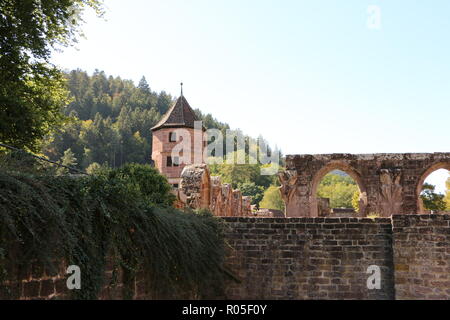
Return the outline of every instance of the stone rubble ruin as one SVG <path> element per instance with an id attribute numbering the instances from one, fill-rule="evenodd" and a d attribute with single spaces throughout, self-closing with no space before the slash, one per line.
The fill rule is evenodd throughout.
<path id="1" fill-rule="evenodd" d="M 201 164 L 199 165 L 191 165 L 185 166 L 181 174 L 181 178 L 179 188 L 175 190 L 176 195 L 178 200 L 177 203 L 182 203 L 186 207 L 193 209 L 209 209 L 214 215 L 221 216 L 251 216 L 251 202 L 252 198 L 247 196 L 243 196 L 239 190 L 234 190 L 230 184 L 222 184 L 219 177 L 211 176 L 207 164 Z"/>

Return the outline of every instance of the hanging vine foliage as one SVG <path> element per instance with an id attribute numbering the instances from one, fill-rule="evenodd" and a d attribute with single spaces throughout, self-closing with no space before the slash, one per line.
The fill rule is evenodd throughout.
<path id="1" fill-rule="evenodd" d="M 72 298 L 83 299 L 96 299 L 105 282 L 104 277 L 107 261 L 112 260 L 115 271 L 120 268 L 123 272 L 125 282 L 130 281 L 138 274 L 143 277 L 146 289 L 152 298 L 171 298 L 202 297 L 219 288 L 223 274 L 221 268 L 224 252 L 221 221 L 206 212 L 181 212 L 169 206 L 173 200 L 166 180 L 151 167 L 142 165 L 128 165 L 120 169 L 103 170 L 92 176 L 56 176 L 44 170 L 11 170 L 11 160 L 8 165 L 0 166 L 0 288 L 7 281 L 20 281 L 21 270 L 27 269 L 32 264 L 52 273 L 57 272 L 62 260 L 69 265 L 78 265 L 82 273 L 82 290 L 72 290 Z M 125 298 L 132 298 L 132 292 L 125 292 Z"/>

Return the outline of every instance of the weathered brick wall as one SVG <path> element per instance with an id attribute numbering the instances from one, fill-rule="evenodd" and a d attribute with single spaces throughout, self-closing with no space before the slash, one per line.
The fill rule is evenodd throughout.
<path id="1" fill-rule="evenodd" d="M 19 280 L 13 281 L 8 281 L 0 286 L 0 300 L 12 299 L 29 300 L 47 300 L 51 299 L 60 300 L 72 299 L 71 291 L 67 287 L 67 264 L 63 262 L 59 265 L 58 270 L 53 271 L 43 268 L 38 264 L 31 263 L 20 270 L 16 270 L 9 269 L 8 272 L 12 274 L 16 274 Z M 153 295 L 145 290 L 144 282 L 142 274 L 138 272 L 137 276 L 126 284 L 124 282 L 123 273 L 119 267 L 117 274 L 113 274 L 113 265 L 111 260 L 109 260 L 104 271 L 105 275 L 102 288 L 98 295 L 98 299 L 111 300 L 128 298 L 125 292 L 130 293 L 133 299 L 151 299 Z M 83 272 L 81 275 L 81 284 L 83 288 Z"/>
<path id="2" fill-rule="evenodd" d="M 396 215 L 391 218 L 370 219 L 364 218 L 266 218 L 224 217 L 228 252 L 225 267 L 241 281 L 231 280 L 227 281 L 225 298 L 232 299 L 450 299 L 450 215 Z M 31 263 L 26 269 L 9 271 L 19 274 L 20 281 L 0 287 L 0 299 L 66 299 L 70 297 L 66 284 L 66 265 L 62 264 L 58 272 L 52 273 Z M 131 290 L 133 299 L 151 299 L 156 297 L 144 290 L 143 281 L 140 275 L 125 288 L 120 273 L 114 286 L 109 285 L 112 278 L 112 265 L 108 264 L 105 270 L 106 276 L 105 286 L 99 296 L 100 299 L 123 299 L 125 290 Z M 366 273 L 369 265 L 378 265 L 381 270 L 381 289 L 367 289 L 367 280 L 370 275 Z"/>
<path id="3" fill-rule="evenodd" d="M 66 283 L 68 275 L 66 273 L 67 265 L 63 262 L 56 272 L 45 269 L 36 264 L 31 263 L 22 270 L 8 270 L 19 276 L 20 280 L 12 281 L 7 281 L 4 285 L 0 286 L 0 300 L 8 299 L 34 300 L 38 299 L 43 300 L 54 299 L 59 300 L 70 299 L 71 295 Z M 101 299 L 122 299 L 124 286 L 121 280 L 116 285 L 109 285 L 112 278 L 112 268 L 107 268 L 105 272 L 105 285 L 98 297 Z M 137 293 L 142 293 L 140 289 L 135 295 L 137 297 Z M 134 284 L 139 282 L 135 280 Z M 121 274 L 118 278 L 121 279 Z"/>
<path id="4" fill-rule="evenodd" d="M 229 281 L 227 288 L 227 298 L 236 299 L 394 299 L 394 287 L 392 251 L 392 232 L 391 219 L 324 218 L 224 218 L 228 224 L 226 239 L 231 248 L 226 265 L 242 282 Z M 371 265 L 378 265 L 381 270 L 381 290 L 367 290 L 367 268 Z"/>
<path id="5" fill-rule="evenodd" d="M 188 164 L 202 163 L 203 147 L 204 147 L 203 140 L 203 132 L 200 130 L 196 130 L 192 128 L 164 128 L 153 131 L 152 144 L 152 159 L 155 163 L 155 167 L 170 180 L 173 178 L 179 179 L 181 177 L 181 173 L 184 167 Z M 191 148 L 191 155 L 185 157 L 190 157 L 190 159 L 186 159 L 188 163 L 182 163 L 178 166 L 167 166 L 167 157 L 170 157 L 175 146 L 180 145 L 180 135 L 182 139 L 190 139 L 186 146 Z M 169 134 L 177 131 L 178 137 L 176 142 L 169 142 Z M 194 139 L 201 139 L 198 141 L 194 141 Z M 187 150 L 183 151 L 187 153 Z"/>
<path id="6" fill-rule="evenodd" d="M 396 292 L 396 299 L 450 299 L 450 215 L 410 215 L 408 216 L 393 216 L 394 252 Z"/>
<path id="7" fill-rule="evenodd" d="M 67 292 L 64 266 L 61 264 L 59 270 L 55 271 L 46 270 L 39 265 L 32 262 L 29 265 L 25 266 L 19 270 L 15 269 L 9 269 L 7 270 L 9 274 L 17 274 L 20 280 L 16 281 L 8 281 L 0 286 L 0 299 L 65 299 Z"/>

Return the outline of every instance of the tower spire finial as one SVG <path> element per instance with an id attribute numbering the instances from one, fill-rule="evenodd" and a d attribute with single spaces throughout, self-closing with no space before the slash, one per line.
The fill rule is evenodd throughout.
<path id="1" fill-rule="evenodd" d="M 183 82 L 180 83 L 181 89 L 181 96 L 183 96 Z"/>

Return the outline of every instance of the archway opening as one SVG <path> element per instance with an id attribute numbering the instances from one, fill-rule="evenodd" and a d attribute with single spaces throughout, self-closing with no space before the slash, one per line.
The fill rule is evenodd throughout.
<path id="1" fill-rule="evenodd" d="M 331 211 L 331 200 L 330 203 L 330 207 L 329 214 L 335 216 L 353 216 L 357 214 L 360 216 L 365 216 L 367 205 L 367 191 L 360 174 L 357 170 L 347 163 L 342 161 L 331 161 L 321 168 L 315 175 L 312 182 L 311 191 L 309 195 L 310 213 L 310 217 L 326 216 L 329 211 L 320 209 L 319 208 L 319 202 L 325 201 L 318 198 L 318 190 L 321 183 L 325 176 L 330 173 L 340 176 L 336 180 L 344 180 L 345 184 L 349 184 L 353 186 L 352 188 L 351 199 L 356 198 L 355 191 L 359 189 L 358 203 L 357 210 L 347 202 L 345 205 L 349 209 L 353 209 L 353 213 L 351 210 L 347 213 L 344 212 L 336 213 L 344 210 L 335 210 Z"/>
<path id="2" fill-rule="evenodd" d="M 360 187 L 359 187 L 357 182 L 346 172 L 342 170 L 333 170 L 322 177 L 315 194 L 317 201 L 318 216 L 354 216 L 358 214 L 360 210 L 359 206 L 361 193 Z"/>
<path id="3" fill-rule="evenodd" d="M 429 168 L 422 176 L 419 182 L 417 191 L 418 193 L 418 212 L 421 213 L 435 214 L 440 213 L 450 213 L 450 163 L 439 163 Z"/>

